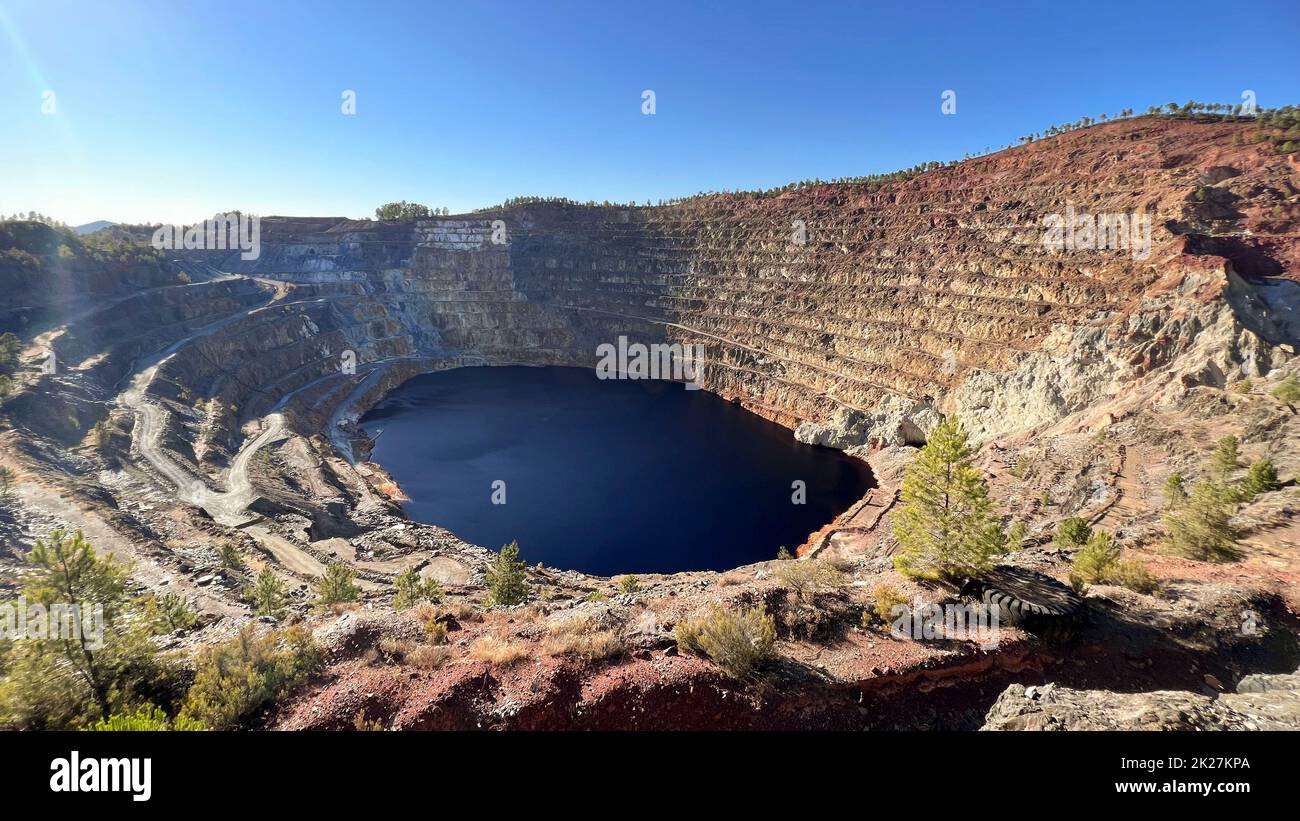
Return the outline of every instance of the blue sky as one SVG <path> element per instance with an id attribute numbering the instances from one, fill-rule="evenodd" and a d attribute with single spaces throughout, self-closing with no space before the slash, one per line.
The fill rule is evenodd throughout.
<path id="1" fill-rule="evenodd" d="M 1300 102 L 1300 4 L 1289 2 L 1053 3 L 902 3 L 360 2 L 79 2 L 4 0 L 0 17 L 0 155 L 5 157 L 0 212 L 38 210 L 75 224 L 96 219 L 181 222 L 236 208 L 267 214 L 368 216 L 382 202 L 404 198 L 460 211 L 524 194 L 643 201 L 719 189 L 767 187 L 798 179 L 865 174 L 976 153 L 1056 122 L 1186 98 L 1235 102 L 1250 88 L 1264 107 Z M 957 115 L 942 115 L 941 94 L 956 91 Z M 343 90 L 356 91 L 356 115 L 340 111 Z M 656 92 L 656 114 L 642 115 L 642 91 Z M 56 113 L 42 114 L 42 94 L 53 90 Z"/>

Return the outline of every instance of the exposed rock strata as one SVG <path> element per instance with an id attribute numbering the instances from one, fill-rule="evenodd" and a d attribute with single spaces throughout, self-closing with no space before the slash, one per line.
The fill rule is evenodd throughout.
<path id="1" fill-rule="evenodd" d="M 706 387 L 795 429 L 803 440 L 846 448 L 918 443 L 942 413 L 958 412 L 981 438 L 1047 424 L 1127 391 L 1137 381 L 1157 375 L 1166 400 L 1195 385 L 1266 372 L 1291 357 L 1297 340 L 1289 262 L 1295 236 L 1295 173 L 1285 157 L 1231 140 L 1242 125 L 1140 120 L 1102 126 L 939 170 L 884 188 L 849 185 L 815 187 L 768 198 L 715 194 L 668 206 L 618 209 L 539 205 L 403 224 L 276 218 L 264 220 L 262 258 L 246 263 L 233 253 L 213 262 L 218 268 L 299 283 L 329 297 L 328 307 L 302 307 L 317 329 L 303 331 L 314 352 L 290 364 L 318 377 L 336 368 L 339 350 L 356 350 L 362 363 L 410 354 L 473 353 L 493 362 L 592 364 L 597 344 L 618 339 L 696 343 L 706 347 Z M 1044 217 L 1067 209 L 1090 214 L 1149 214 L 1153 223 L 1151 253 L 1141 260 L 1127 250 L 1050 251 L 1042 242 Z M 1212 167 L 1235 172 L 1216 176 L 1210 201 L 1231 201 L 1231 211 L 1213 210 L 1194 197 Z M 795 222 L 803 224 L 807 241 L 796 241 Z"/>
<path id="2" fill-rule="evenodd" d="M 1011 685 L 989 711 L 983 730 L 1300 730 L 1300 673 L 1284 675 L 1251 675 L 1240 681 L 1236 692 L 1213 696 L 1184 691 L 1158 691 L 1143 693 L 1119 693 L 1104 691 L 1079 691 L 1052 685 L 1034 686 Z"/>

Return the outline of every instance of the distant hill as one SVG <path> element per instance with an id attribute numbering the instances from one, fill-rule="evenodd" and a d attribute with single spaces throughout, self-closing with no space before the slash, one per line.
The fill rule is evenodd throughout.
<path id="1" fill-rule="evenodd" d="M 116 223 L 105 220 L 101 220 L 73 227 L 73 230 L 79 235 L 89 234 L 116 225 Z"/>

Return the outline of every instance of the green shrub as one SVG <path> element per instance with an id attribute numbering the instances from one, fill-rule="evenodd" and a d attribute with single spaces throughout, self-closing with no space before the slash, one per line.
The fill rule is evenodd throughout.
<path id="1" fill-rule="evenodd" d="M 1021 519 L 1017 519 L 1011 525 L 1006 534 L 1006 541 L 1004 547 L 1004 552 L 1015 552 L 1021 550 L 1024 546 L 1027 530 L 1027 525 L 1025 521 Z"/>
<path id="2" fill-rule="evenodd" d="M 122 732 L 129 731 L 202 731 L 208 728 L 191 718 L 178 717 L 174 720 L 169 718 L 164 711 L 153 705 L 146 705 L 133 712 L 116 714 L 107 719 L 101 719 L 85 729 L 92 731 Z"/>
<path id="3" fill-rule="evenodd" d="M 1120 549 L 1107 531 L 1098 530 L 1093 533 L 1084 547 L 1076 553 L 1069 577 L 1070 584 L 1080 595 L 1084 592 L 1088 583 L 1098 583 L 1117 584 L 1143 594 L 1154 594 L 1159 592 L 1160 584 L 1157 578 L 1143 565 L 1136 561 L 1120 559 Z"/>
<path id="4" fill-rule="evenodd" d="M 446 644 L 449 630 L 447 623 L 430 618 L 424 622 L 424 630 L 427 640 L 430 645 L 441 645 Z"/>
<path id="5" fill-rule="evenodd" d="M 1032 460 L 1025 454 L 1019 454 L 1016 458 L 1014 465 L 1009 471 L 1011 475 L 1019 479 L 1023 479 L 1027 476 L 1034 464 Z"/>
<path id="6" fill-rule="evenodd" d="M 1253 463 L 1239 487 L 1238 498 L 1242 501 L 1251 501 L 1262 493 L 1279 489 L 1280 485 L 1275 467 L 1268 459 Z"/>
<path id="7" fill-rule="evenodd" d="M 844 574 L 829 564 L 815 559 L 785 562 L 778 566 L 775 572 L 776 578 L 795 595 L 798 600 L 806 604 L 811 604 L 818 593 L 839 588 L 845 583 Z"/>
<path id="8" fill-rule="evenodd" d="M 619 589 L 622 594 L 630 594 L 638 592 L 641 588 L 638 580 L 635 575 L 628 574 L 621 577 L 619 581 Z"/>
<path id="9" fill-rule="evenodd" d="M 519 547 L 516 540 L 502 547 L 495 560 L 486 573 L 489 588 L 486 602 L 488 606 L 501 605 L 514 605 L 524 602 L 529 595 L 525 563 L 519 559 Z"/>
<path id="10" fill-rule="evenodd" d="M 1092 529 L 1086 520 L 1080 517 L 1070 517 L 1060 522 L 1053 541 L 1056 547 L 1063 550 L 1072 551 L 1083 547 L 1089 540 L 1092 534 Z"/>
<path id="11" fill-rule="evenodd" d="M 323 661 L 322 651 L 313 641 L 309 631 L 300 624 L 288 628 L 260 633 L 250 626 L 227 642 L 204 649 L 198 659 L 194 682 L 185 699 L 179 718 L 218 730 L 238 728 L 260 708 L 304 681 L 321 668 Z"/>
<path id="12" fill-rule="evenodd" d="M 1161 583 L 1146 567 L 1138 562 L 1130 560 L 1120 560 L 1111 575 L 1114 582 L 1126 588 L 1142 594 L 1153 595 L 1159 594 L 1161 590 Z"/>
<path id="13" fill-rule="evenodd" d="M 1283 402 L 1290 403 L 1294 403 L 1300 400 L 1300 382 L 1294 374 L 1289 375 L 1273 389 L 1272 393 L 1274 397 Z"/>
<path id="14" fill-rule="evenodd" d="M 1165 515 L 1166 545 L 1174 553 L 1194 560 L 1219 562 L 1236 560 L 1240 555 L 1235 532 L 1229 522 L 1232 514 L 1232 505 L 1229 492 L 1221 485 L 1213 481 L 1205 480 L 1196 484 L 1186 502 Z"/>
<path id="15" fill-rule="evenodd" d="M 11 332 L 0 333 L 0 370 L 7 371 L 13 369 L 18 363 L 18 354 L 22 347 L 21 339 L 15 334 Z"/>
<path id="16" fill-rule="evenodd" d="M 792 634 L 800 631 L 806 639 L 812 640 L 828 621 L 828 612 L 817 604 L 817 594 L 841 588 L 845 582 L 845 574 L 825 561 L 813 559 L 780 562 L 774 574 L 788 591 L 780 616 L 781 624 Z"/>
<path id="17" fill-rule="evenodd" d="M 1084 583 L 1100 583 L 1109 579 L 1119 561 L 1120 551 L 1109 533 L 1102 529 L 1090 534 L 1085 545 L 1075 554 L 1070 576 L 1072 585 L 1079 589 L 1080 585 L 1075 582 L 1076 577 Z"/>
<path id="18" fill-rule="evenodd" d="M 896 606 L 909 604 L 908 598 L 895 588 L 882 582 L 874 588 L 872 593 L 873 601 L 871 613 L 882 623 L 890 624 L 893 618 L 893 610 Z"/>
<path id="19" fill-rule="evenodd" d="M 169 592 L 160 597 L 152 595 L 145 597 L 144 613 L 154 633 L 159 634 L 171 633 L 180 630 L 189 630 L 197 623 L 198 615 L 185 599 L 174 593 Z"/>
<path id="20" fill-rule="evenodd" d="M 102 451 L 106 449 L 111 441 L 113 431 L 107 420 L 101 420 L 92 425 L 92 431 L 96 447 Z"/>
<path id="21" fill-rule="evenodd" d="M 775 620 L 760 608 L 754 608 L 740 615 L 714 605 L 707 614 L 697 618 L 686 619 L 676 624 L 675 633 L 679 649 L 707 657 L 734 678 L 742 680 L 773 656 L 776 635 Z"/>
<path id="22" fill-rule="evenodd" d="M 394 582 L 395 593 L 391 605 L 396 609 L 405 609 L 424 603 L 440 603 L 444 597 L 440 584 L 436 578 L 422 578 L 416 569 L 412 568 L 395 577 Z"/>

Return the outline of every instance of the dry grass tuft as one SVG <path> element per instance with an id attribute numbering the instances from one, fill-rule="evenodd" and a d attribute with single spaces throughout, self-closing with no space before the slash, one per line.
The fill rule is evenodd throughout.
<path id="1" fill-rule="evenodd" d="M 403 659 L 413 650 L 415 646 L 411 641 L 389 637 L 385 637 L 379 641 L 378 646 L 380 652 L 389 657 L 399 661 Z"/>
<path id="2" fill-rule="evenodd" d="M 751 575 L 747 572 L 742 570 L 732 570 L 721 575 L 718 579 L 719 586 L 731 586 L 745 583 L 751 579 Z"/>
<path id="3" fill-rule="evenodd" d="M 781 562 L 775 572 L 777 579 L 794 594 L 802 603 L 811 604 L 818 593 L 837 589 L 843 586 L 847 580 L 843 572 L 829 563 L 814 559 Z"/>
<path id="4" fill-rule="evenodd" d="M 489 634 L 476 639 L 470 646 L 470 656 L 475 659 L 496 666 L 507 666 L 529 657 L 530 653 L 528 645 L 522 642 L 511 641 L 496 635 Z"/>
<path id="5" fill-rule="evenodd" d="M 415 647 L 406 657 L 407 662 L 420 669 L 431 670 L 441 667 L 450 657 L 452 652 L 450 648 L 444 645 L 435 646 L 426 644 Z"/>
<path id="6" fill-rule="evenodd" d="M 449 602 L 442 607 L 440 612 L 448 614 L 455 618 L 458 622 L 466 623 L 473 622 L 479 622 L 483 620 L 483 613 L 471 603 L 461 600 Z M 424 616 L 417 611 L 417 616 L 423 620 Z"/>
<path id="7" fill-rule="evenodd" d="M 601 628 L 594 616 L 586 613 L 578 613 L 552 619 L 547 627 L 548 634 L 542 648 L 548 655 L 575 657 L 590 661 L 597 661 L 621 655 L 624 650 L 623 643 L 617 631 Z"/>

